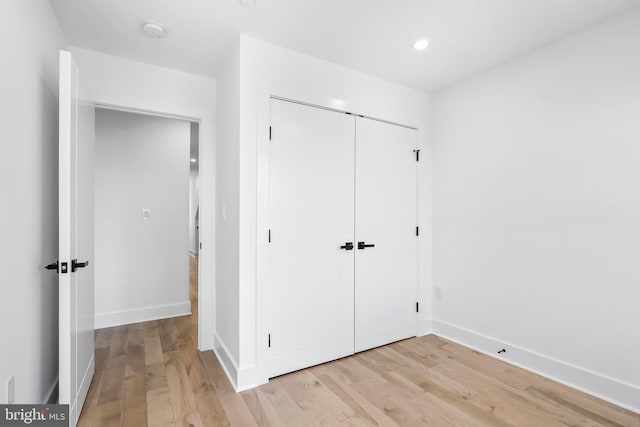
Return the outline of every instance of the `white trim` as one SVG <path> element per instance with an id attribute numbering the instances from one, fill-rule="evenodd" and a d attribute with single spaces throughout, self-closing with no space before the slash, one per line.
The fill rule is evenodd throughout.
<path id="1" fill-rule="evenodd" d="M 437 335 L 492 357 L 506 362 L 611 403 L 626 409 L 640 414 L 640 387 L 592 371 L 503 341 L 440 320 L 432 319 L 433 334 Z M 507 349 L 503 356 L 499 357 L 496 353 L 496 349 Z"/>
<path id="2" fill-rule="evenodd" d="M 432 334 L 431 319 L 430 317 L 422 316 L 420 316 L 418 320 L 418 329 L 417 336 L 419 337 Z"/>
<path id="3" fill-rule="evenodd" d="M 198 351 L 212 350 L 214 346 L 213 342 L 215 327 L 215 266 L 216 259 L 215 248 L 215 186 L 215 106 L 210 110 L 198 108 L 194 110 L 177 106 L 169 107 L 168 111 L 161 108 L 144 108 L 134 107 L 129 101 L 122 103 L 105 102 L 95 99 L 96 108 L 100 108 L 169 118 L 182 119 L 199 123 L 199 157 L 198 161 L 200 178 L 199 194 L 201 218 L 200 223 L 200 240 L 201 247 L 198 251 L 199 262 L 198 275 Z M 175 112 L 181 110 L 188 113 L 182 114 Z M 98 321 L 96 316 L 96 326 Z"/>
<path id="4" fill-rule="evenodd" d="M 56 377 L 42 400 L 42 404 L 55 404 L 59 403 L 57 398 L 55 402 L 50 402 L 51 399 L 55 392 L 57 387 L 58 387 L 59 377 L 56 376 Z"/>
<path id="5" fill-rule="evenodd" d="M 191 257 L 198 258 L 198 252 L 195 250 L 189 249 L 189 253 Z"/>
<path id="6" fill-rule="evenodd" d="M 260 385 L 268 383 L 268 379 L 258 367 L 257 365 L 251 365 L 240 369 L 237 364 L 233 359 L 227 347 L 221 339 L 216 334 L 214 337 L 214 346 L 213 351 L 221 365 L 233 388 L 237 393 L 245 391 L 256 387 Z"/>
<path id="7" fill-rule="evenodd" d="M 216 356 L 235 391 L 238 391 L 237 384 L 237 380 L 238 368 L 236 363 L 231 356 L 231 354 L 228 349 L 224 343 L 217 334 L 214 334 L 214 341 L 213 350 Z"/>
<path id="8" fill-rule="evenodd" d="M 264 374 L 263 370 L 256 365 L 252 365 L 246 367 L 240 368 L 237 373 L 237 386 L 236 391 L 239 393 L 259 386 L 268 383 L 269 381 L 268 377 Z"/>
<path id="9" fill-rule="evenodd" d="M 99 329 L 109 327 L 162 319 L 167 318 L 183 316 L 191 314 L 191 303 L 189 301 L 181 303 L 146 307 L 115 312 L 100 313 L 96 313 L 95 318 L 95 329 Z"/>
<path id="10" fill-rule="evenodd" d="M 356 112 L 333 108 L 321 105 L 279 96 L 275 95 L 270 95 L 270 98 L 278 100 L 315 108 L 331 111 L 339 113 L 344 113 L 352 115 L 359 117 L 364 118 L 397 126 L 414 130 L 418 130 L 417 127 L 399 123 L 378 118 L 360 114 Z"/>
<path id="11" fill-rule="evenodd" d="M 183 115 L 144 109 L 117 105 L 101 102 L 96 102 L 95 104 L 96 108 L 136 114 L 146 115 L 150 116 L 182 120 L 192 122 L 196 122 L 200 123 L 201 119 L 197 117 L 187 116 Z"/>

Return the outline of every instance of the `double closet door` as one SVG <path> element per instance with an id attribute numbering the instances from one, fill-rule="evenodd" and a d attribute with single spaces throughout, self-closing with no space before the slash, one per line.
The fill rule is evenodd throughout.
<path id="1" fill-rule="evenodd" d="M 418 133 L 413 129 L 353 115 L 280 100 L 271 99 L 270 179 L 269 222 L 270 231 L 269 256 L 268 309 L 270 377 L 311 366 L 416 335 L 417 271 L 416 146 Z"/>

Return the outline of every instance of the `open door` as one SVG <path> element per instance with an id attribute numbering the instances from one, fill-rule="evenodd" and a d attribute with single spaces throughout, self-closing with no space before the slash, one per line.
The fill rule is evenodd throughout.
<path id="1" fill-rule="evenodd" d="M 94 373 L 94 269 L 93 265 L 94 247 L 94 169 L 95 107 L 82 85 L 78 68 L 70 52 L 60 51 L 59 118 L 59 259 L 57 265 L 59 280 L 59 404 L 69 404 L 70 427 L 76 425 Z"/>

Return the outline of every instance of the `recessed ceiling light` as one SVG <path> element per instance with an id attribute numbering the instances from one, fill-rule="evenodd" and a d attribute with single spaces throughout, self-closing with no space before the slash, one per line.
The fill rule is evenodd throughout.
<path id="1" fill-rule="evenodd" d="M 239 0 L 239 1 L 243 6 L 248 7 L 254 7 L 256 4 L 256 0 Z"/>
<path id="2" fill-rule="evenodd" d="M 189 160 L 193 163 L 197 162 L 197 159 L 196 158 L 192 158 Z"/>
<path id="3" fill-rule="evenodd" d="M 146 22 L 143 26 L 143 30 L 146 35 L 152 38 L 160 38 L 164 37 L 165 33 L 165 30 L 163 26 L 157 23 L 153 22 Z"/>
<path id="4" fill-rule="evenodd" d="M 422 50 L 426 49 L 429 45 L 429 41 L 426 39 L 419 39 L 421 40 L 417 40 L 413 45 L 413 48 L 416 50 Z"/>

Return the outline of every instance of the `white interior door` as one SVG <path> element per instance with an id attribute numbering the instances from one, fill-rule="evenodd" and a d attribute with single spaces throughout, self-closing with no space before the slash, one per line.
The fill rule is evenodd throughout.
<path id="1" fill-rule="evenodd" d="M 356 170 L 355 233 L 357 244 L 355 268 L 355 351 L 357 352 L 417 335 L 417 298 L 417 209 L 416 204 L 417 190 L 417 166 L 416 157 L 417 131 L 403 127 L 365 118 L 358 117 L 356 121 Z"/>
<path id="2" fill-rule="evenodd" d="M 59 403 L 70 405 L 70 425 L 75 427 L 94 373 L 94 272 L 93 265 L 94 247 L 93 196 L 94 116 L 94 107 L 81 83 L 78 68 L 69 52 L 60 51 L 59 120 Z"/>
<path id="3" fill-rule="evenodd" d="M 270 363 L 269 376 L 271 377 L 353 354 L 353 300 L 354 249 L 348 250 L 346 243 L 354 243 L 354 116 L 278 100 L 271 100 L 272 139 L 270 143 L 270 193 L 269 298 Z"/>

